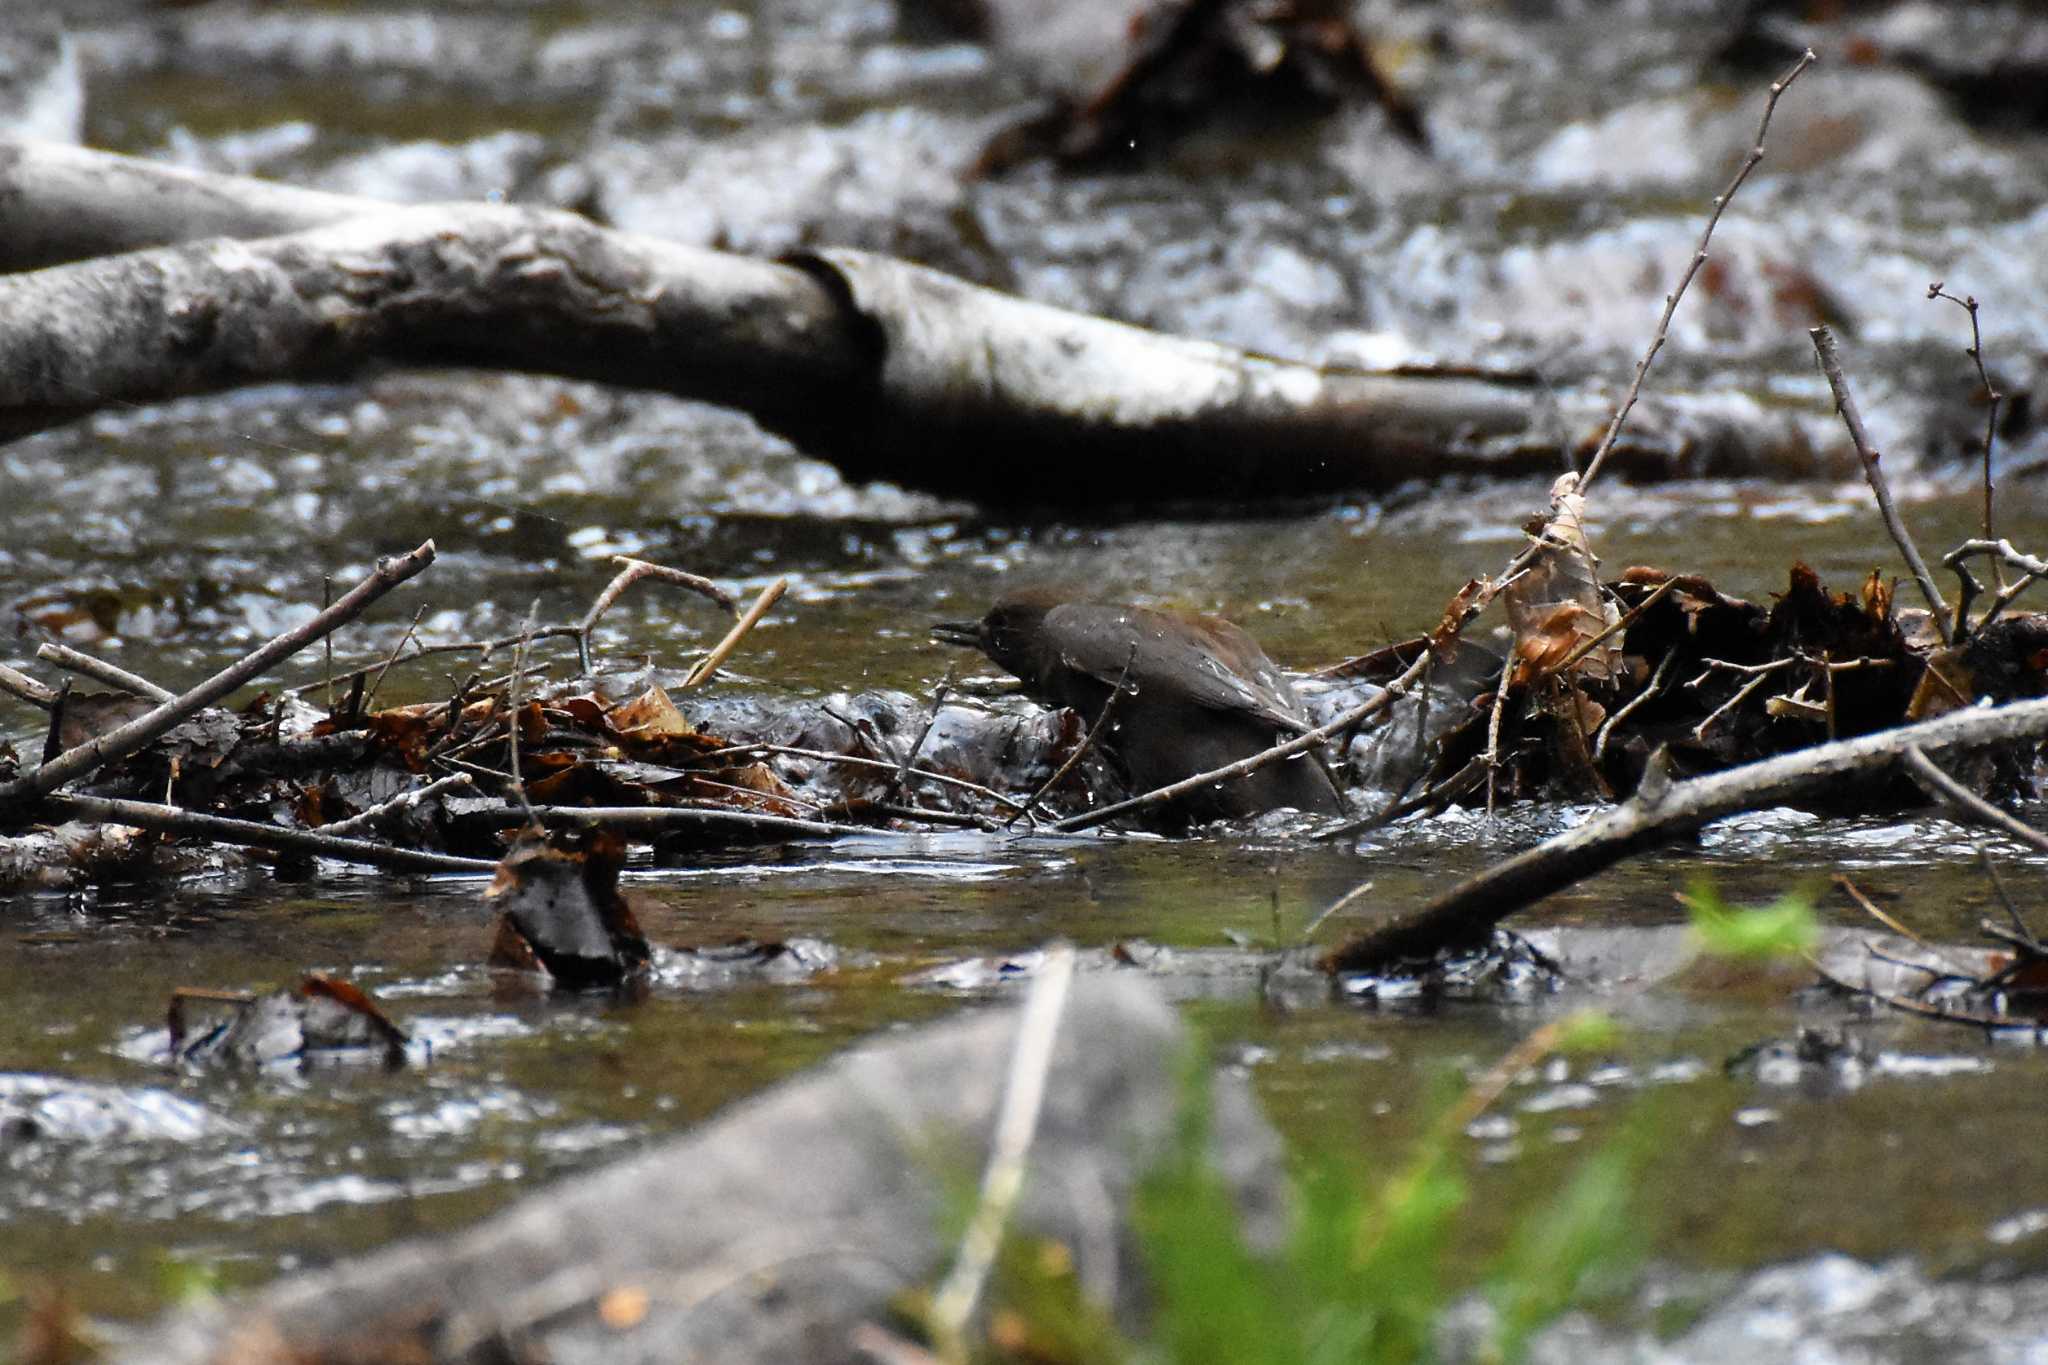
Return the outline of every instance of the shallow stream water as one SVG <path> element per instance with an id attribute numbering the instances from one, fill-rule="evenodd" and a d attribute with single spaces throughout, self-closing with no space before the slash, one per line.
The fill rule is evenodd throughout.
<path id="1" fill-rule="evenodd" d="M 1643 1302 L 1697 1312 L 1744 1273 L 1835 1250 L 1979 1283 L 2048 1273 L 2048 1056 L 1958 1029 L 1795 1000 L 1793 979 L 1693 975 L 1661 982 L 1675 890 L 1708 873 L 1732 900 L 1801 887 L 1841 928 L 1866 927 L 1826 879 L 1843 870 L 1934 940 L 1971 938 L 1997 906 L 1969 838 L 1935 820 L 1825 821 L 1767 811 L 1640 859 L 1516 919 L 1551 931 L 1578 984 L 1519 1003 L 1367 1007 L 1335 997 L 1269 999 L 1255 950 L 1290 942 L 1361 879 L 1375 890 L 1348 914 L 1408 904 L 1562 826 L 1577 812 L 1451 813 L 1350 843 L 1313 844 L 1287 821 L 1171 843 L 901 835 L 709 858 L 630 874 L 658 945 L 819 940 L 826 965 L 785 979 L 706 980 L 670 957 L 647 998 L 632 1004 L 507 994 L 480 965 L 489 939 L 477 882 L 354 875 L 286 886 L 257 871 L 0 903 L 0 1106 L 42 1113 L 44 1136 L 0 1130 L 0 1292 L 55 1277 L 84 1307 L 136 1318 L 197 1274 L 228 1286 L 463 1222 L 550 1178 L 676 1131 L 861 1035 L 1009 996 L 1056 937 L 1137 951 L 1301 1149 L 1393 1162 L 1420 1128 L 1444 1071 L 1481 1069 L 1535 1025 L 1589 998 L 1625 1027 L 1613 1050 L 1529 1076 L 1470 1137 L 1474 1255 L 1636 1109 L 1653 1106 L 1660 1145 L 1640 1192 L 1655 1267 Z M 1020 172 L 964 183 L 959 171 L 1005 120 L 1031 107 L 1032 64 L 931 30 L 885 2 L 79 7 L 74 39 L 90 143 L 397 199 L 497 195 L 587 207 L 620 226 L 756 251 L 853 242 L 924 260 L 1040 299 L 1309 359 L 1437 359 L 1539 367 L 1555 384 L 1617 388 L 1748 129 L 1760 86 L 1707 64 L 1729 7 L 1557 6 L 1547 18 L 1489 5 L 1360 9 L 1422 96 L 1438 142 L 1433 160 L 1400 147 L 1368 110 L 1295 125 L 1206 129 L 1135 171 Z M 992 520 L 974 508 L 884 486 L 852 486 L 744 419 L 708 406 L 527 377 L 390 373 L 104 414 L 0 449 L 0 592 L 22 657 L 62 638 L 169 685 L 194 681 L 317 607 L 378 555 L 436 539 L 441 560 L 337 643 L 350 665 L 390 648 L 576 618 L 630 551 L 750 590 L 788 575 L 793 584 L 723 685 L 770 695 L 927 688 L 953 656 L 925 636 L 1029 581 L 1233 617 L 1289 667 L 1321 665 L 1431 626 L 1466 579 L 1508 559 L 1540 484 L 1088 523 Z M 1954 458 L 1972 419 L 1959 313 L 1921 296 L 1933 277 L 1990 300 L 1988 342 L 2020 374 L 2044 350 L 2048 148 L 2040 138 L 1976 133 L 1908 76 L 1824 68 L 1786 99 L 1783 150 L 1730 210 L 1727 275 L 1682 313 L 1660 383 L 1799 408 L 1819 423 L 1796 272 L 1825 283 L 1923 545 L 1971 535 L 1978 489 Z M 1727 593 L 1764 600 L 1799 558 L 1848 590 L 1895 558 L 1859 483 L 1609 485 L 1592 502 L 1591 533 L 1610 570 L 1641 562 L 1710 576 Z M 175 986 L 257 990 L 317 969 L 369 987 L 418 1039 L 416 1063 L 273 1077 L 177 1076 L 149 1060 Z M 670 665 L 706 646 L 725 623 L 698 601 L 642 587 L 606 619 L 598 653 Z M 1780 1078 L 1723 1069 L 1803 1023 L 1865 1038 L 1866 1066 Z M 2014 447 L 2000 525 L 2038 553 L 2043 487 L 2025 477 L 2031 446 Z M 444 695 L 430 669 L 394 670 L 384 700 Z M 34 713 L 0 701 L 0 730 L 35 752 Z M 2028 898 L 2044 864 L 1994 843 Z"/>

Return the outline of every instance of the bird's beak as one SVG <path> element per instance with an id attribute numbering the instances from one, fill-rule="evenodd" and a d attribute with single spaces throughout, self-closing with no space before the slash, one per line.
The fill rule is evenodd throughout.
<path id="1" fill-rule="evenodd" d="M 936 642 L 978 649 L 981 645 L 981 633 L 979 622 L 936 623 L 930 630 L 930 638 Z"/>

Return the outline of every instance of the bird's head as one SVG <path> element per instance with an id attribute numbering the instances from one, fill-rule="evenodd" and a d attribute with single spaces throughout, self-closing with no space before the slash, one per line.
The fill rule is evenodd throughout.
<path id="1" fill-rule="evenodd" d="M 1029 685 L 1041 685 L 1049 669 L 1057 664 L 1057 655 L 1045 633 L 1045 617 L 1064 600 L 1052 592 L 1029 591 L 1005 595 L 977 622 L 936 624 L 930 634 L 938 642 L 975 648 Z"/>

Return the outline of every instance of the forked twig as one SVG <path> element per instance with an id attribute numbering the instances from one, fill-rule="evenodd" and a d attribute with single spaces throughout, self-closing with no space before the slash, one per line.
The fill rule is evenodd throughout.
<path id="1" fill-rule="evenodd" d="M 1980 632 L 1993 623 L 2022 591 L 2036 581 L 2048 576 L 2048 562 L 2020 552 L 2008 540 L 1969 540 L 1943 557 L 1943 564 L 1956 573 L 1961 581 L 1961 600 L 1957 610 L 1958 634 Z M 1964 566 L 1966 559 L 1980 556 L 2020 571 L 2021 577 L 2000 588 L 1983 617 L 1972 625 L 1967 620 L 1967 610 L 1982 587 Z"/>
<path id="2" fill-rule="evenodd" d="M 384 819 L 417 806 L 432 798 L 452 789 L 471 786 L 474 780 L 469 773 L 456 773 L 410 790 L 344 819 L 322 826 L 320 832 L 330 837 L 346 837 L 355 835 L 358 831 L 371 829 Z"/>
<path id="3" fill-rule="evenodd" d="M 588 640 L 597 623 L 630 587 L 646 578 L 652 578 L 688 589 L 712 600 L 730 615 L 737 615 L 737 605 L 733 598 L 713 581 L 684 571 L 628 556 L 614 556 L 611 562 L 621 565 L 621 569 L 599 594 L 580 622 L 571 632 L 577 643 L 581 670 L 586 676 L 593 672 Z"/>

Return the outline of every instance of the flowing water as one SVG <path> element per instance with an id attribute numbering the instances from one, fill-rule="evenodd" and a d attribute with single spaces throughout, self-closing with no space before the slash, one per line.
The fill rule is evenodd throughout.
<path id="1" fill-rule="evenodd" d="M 459 1226 L 552 1176 L 676 1131 L 852 1039 L 1015 993 L 1041 943 L 1158 945 L 1149 967 L 1303 1148 L 1391 1162 L 1422 1127 L 1435 1077 L 1485 1065 L 1535 1025 L 1590 994 L 1624 1024 L 1610 1056 L 1559 1063 L 1516 1086 L 1471 1139 L 1474 1251 L 1586 1152 L 1652 1106 L 1660 1144 L 1640 1201 L 1664 1300 L 1702 1306 L 1741 1273 L 1830 1249 L 1973 1281 L 2048 1269 L 2048 1058 L 1961 1030 L 1798 1002 L 1786 979 L 1691 976 L 1630 984 L 1672 956 L 1673 891 L 1707 872 L 1731 898 L 1761 900 L 1847 872 L 1933 938 L 1964 939 L 1997 908 L 1969 838 L 1933 820 L 1827 822 L 1770 811 L 1557 895 L 1515 922 L 1553 931 L 1593 984 L 1505 1006 L 1496 1002 L 1374 1007 L 1260 991 L 1256 948 L 1291 942 L 1336 897 L 1364 879 L 1375 889 L 1350 915 L 1406 905 L 1562 826 L 1576 812 L 1452 813 L 1351 843 L 1313 844 L 1285 822 L 1183 842 L 896 835 L 708 858 L 630 875 L 658 945 L 821 940 L 829 965 L 786 975 L 712 979 L 667 956 L 649 997 L 631 1004 L 507 994 L 480 965 L 489 939 L 478 882 L 324 873 L 309 885 L 256 872 L 0 901 L 0 1292 L 55 1276 L 89 1309 L 132 1318 L 156 1309 L 195 1275 L 225 1285 L 255 1282 L 417 1231 Z M 1137 169 L 960 176 L 990 133 L 1031 107 L 1031 53 L 1003 55 L 866 0 L 665 7 L 620 0 L 414 8 L 384 0 L 323 7 L 204 6 L 137 17 L 115 4 L 79 7 L 75 46 L 88 142 L 393 199 L 501 196 L 576 205 L 634 229 L 747 251 L 854 242 L 926 261 L 1033 297 L 1306 359 L 1429 359 L 1534 366 L 1559 387 L 1617 388 L 1696 232 L 1701 209 L 1753 127 L 1759 81 L 1704 62 L 1728 17 L 1717 7 L 1565 7 L 1514 18 L 1491 6 L 1373 7 L 1397 75 L 1421 90 L 1437 140 L 1429 159 L 1400 146 L 1373 112 L 1203 130 Z M 723 685 L 770 695 L 930 687 L 953 657 L 926 641 L 933 621 L 970 616 L 1022 581 L 1225 613 L 1307 668 L 1433 624 L 1448 596 L 1512 555 L 1541 485 L 1410 489 L 1386 499 L 1224 510 L 1189 519 L 1016 523 L 890 486 L 852 486 L 743 418 L 695 403 L 521 376 L 390 373 L 116 410 L 0 449 L 0 597 L 17 632 L 14 658 L 61 637 L 173 687 L 197 679 L 315 608 L 377 556 L 434 537 L 442 558 L 336 646 L 352 664 L 395 645 L 418 611 L 430 641 L 505 634 L 538 598 L 541 620 L 575 620 L 627 551 L 713 576 L 744 592 L 785 574 L 792 584 Z M 1815 309 L 1844 324 L 1910 513 L 1927 547 L 1947 547 L 1977 525 L 1978 491 L 1955 457 L 1980 421 L 1969 405 L 1966 323 L 1923 295 L 1930 278 L 1983 296 L 1989 353 L 2021 383 L 2047 315 L 2042 139 L 1979 133 L 1892 71 L 1818 70 L 1786 97 L 1781 148 L 1729 211 L 1724 268 L 1682 312 L 1659 381 L 1820 421 L 1824 390 L 1803 352 Z M 1848 589 L 1895 558 L 1858 483 L 1607 485 L 1593 499 L 1591 532 L 1609 570 L 1640 562 L 1706 575 L 1754 600 L 1781 586 L 1794 559 Z M 371 989 L 415 1036 L 415 1066 L 184 1077 L 151 1056 L 170 991 L 180 986 L 259 990 L 310 970 L 344 973 Z M 698 601 L 642 587 L 604 622 L 602 657 L 678 663 L 725 624 Z M 1838 1024 L 1867 1041 L 1867 1066 L 1783 1082 L 1723 1063 L 1753 1044 Z M 2009 451 L 2000 522 L 2033 551 L 2044 498 L 2024 440 Z M 423 666 L 393 671 L 384 700 L 444 695 L 447 679 Z M 0 701 L 0 731 L 38 746 L 34 713 Z M 2040 862 L 1999 845 L 2024 901 Z M 295 660 L 272 683 L 317 681 L 320 661 Z"/>

